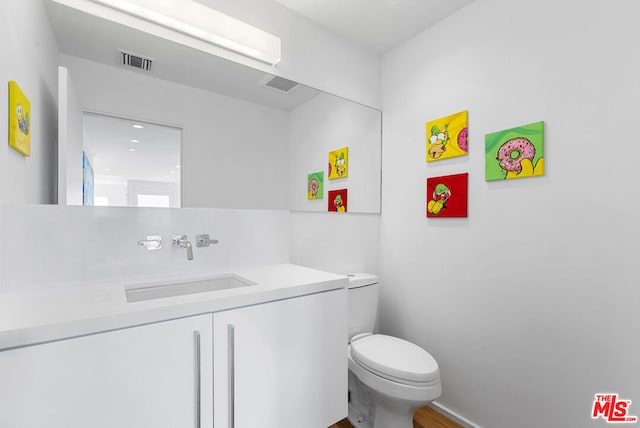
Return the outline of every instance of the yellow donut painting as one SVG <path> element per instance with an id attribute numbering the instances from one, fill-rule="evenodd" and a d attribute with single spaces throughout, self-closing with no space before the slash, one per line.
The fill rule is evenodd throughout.
<path id="1" fill-rule="evenodd" d="M 25 156 L 30 156 L 30 133 L 31 126 L 30 107 L 30 103 L 27 97 L 23 93 L 15 81 L 9 81 L 9 145 Z"/>
<path id="2" fill-rule="evenodd" d="M 329 152 L 328 163 L 328 176 L 329 180 L 344 178 L 348 177 L 348 147 L 345 147 Z"/>
<path id="3" fill-rule="evenodd" d="M 468 154 L 468 111 L 464 111 L 434 120 L 426 123 L 426 161 L 431 162 L 459 156 L 463 156 Z"/>

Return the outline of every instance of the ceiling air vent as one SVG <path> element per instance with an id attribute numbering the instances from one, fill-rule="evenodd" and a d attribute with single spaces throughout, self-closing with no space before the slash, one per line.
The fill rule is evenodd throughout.
<path id="1" fill-rule="evenodd" d="M 260 82 L 261 85 L 283 92 L 287 93 L 292 91 L 299 85 L 297 82 L 280 77 L 268 75 L 262 80 Z"/>
<path id="2" fill-rule="evenodd" d="M 144 72 L 151 72 L 154 60 L 152 58 L 144 57 L 140 55 L 128 52 L 122 50 L 118 50 L 118 57 L 119 65 L 128 68 L 132 68 Z"/>

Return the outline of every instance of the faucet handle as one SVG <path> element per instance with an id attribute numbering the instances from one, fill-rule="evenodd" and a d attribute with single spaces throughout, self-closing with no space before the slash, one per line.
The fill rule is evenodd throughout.
<path id="1" fill-rule="evenodd" d="M 196 246 L 199 247 L 207 247 L 211 244 L 217 244 L 219 241 L 216 239 L 210 239 L 210 235 L 208 234 L 200 234 L 196 236 Z"/>
<path id="2" fill-rule="evenodd" d="M 154 250 L 158 250 L 162 248 L 162 237 L 159 235 L 149 235 L 151 236 L 147 236 L 146 240 L 142 240 L 138 241 L 138 245 L 145 248 L 150 251 Z"/>

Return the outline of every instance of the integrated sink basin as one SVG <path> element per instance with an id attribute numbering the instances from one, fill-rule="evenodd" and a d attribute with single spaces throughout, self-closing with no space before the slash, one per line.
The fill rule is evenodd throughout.
<path id="1" fill-rule="evenodd" d="M 178 282 L 139 285 L 131 286 L 125 286 L 125 291 L 127 302 L 136 302 L 162 298 L 209 292 L 249 286 L 256 285 L 256 283 L 236 275 L 232 274 L 227 274 L 210 278 Z"/>

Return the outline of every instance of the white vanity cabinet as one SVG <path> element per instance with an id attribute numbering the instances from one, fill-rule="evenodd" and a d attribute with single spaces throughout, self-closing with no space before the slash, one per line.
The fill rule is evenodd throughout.
<path id="1" fill-rule="evenodd" d="M 214 362 L 214 427 L 219 428 L 325 428 L 346 416 L 347 396 L 347 306 L 346 289 L 341 289 L 220 312 L 213 314 Z"/>
<path id="2" fill-rule="evenodd" d="M 0 351 L 0 428 L 99 428 L 130 427 L 177 428 L 211 427 L 213 410 L 212 385 L 212 314 L 174 320 L 4 351 Z"/>

